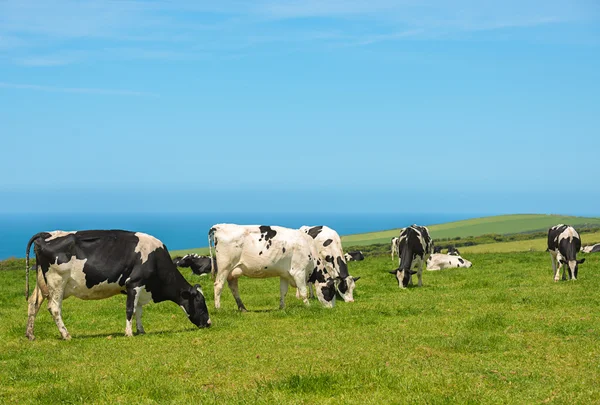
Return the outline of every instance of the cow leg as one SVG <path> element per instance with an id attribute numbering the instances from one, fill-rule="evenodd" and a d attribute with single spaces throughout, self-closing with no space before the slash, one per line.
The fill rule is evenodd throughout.
<path id="1" fill-rule="evenodd" d="M 228 276 L 227 272 L 218 272 L 214 283 L 214 301 L 215 309 L 220 309 L 220 301 L 223 288 Z"/>
<path id="2" fill-rule="evenodd" d="M 143 327 L 142 321 L 143 305 L 142 305 L 138 303 L 135 308 L 136 322 L 136 329 L 138 334 L 145 334 L 145 331 Z"/>
<path id="3" fill-rule="evenodd" d="M 232 275 L 228 278 L 228 285 L 230 289 L 238 307 L 238 310 L 245 312 L 247 311 L 240 297 L 239 293 L 238 282 L 238 278 L 234 276 L 232 271 Z"/>
<path id="4" fill-rule="evenodd" d="M 310 305 L 308 298 L 307 285 L 303 275 L 298 274 L 297 276 L 294 276 L 294 280 L 293 280 L 296 285 L 300 297 L 303 301 L 306 306 Z M 292 271 L 290 271 L 291 274 L 295 273 Z"/>
<path id="5" fill-rule="evenodd" d="M 37 281 L 36 286 L 33 292 L 28 301 L 28 319 L 26 333 L 26 337 L 30 340 L 35 340 L 34 331 L 34 325 L 36 316 L 44 300 L 48 294 L 42 272 L 38 269 L 37 276 Z"/>
<path id="6" fill-rule="evenodd" d="M 135 288 L 127 287 L 126 311 L 126 322 L 125 337 L 133 337 L 132 326 L 132 321 L 135 309 L 137 292 Z"/>
<path id="7" fill-rule="evenodd" d="M 551 258 L 554 275 L 554 281 L 556 282 L 559 280 L 560 264 L 556 259 L 554 255 L 551 254 Z"/>
<path id="8" fill-rule="evenodd" d="M 282 278 L 280 278 L 280 309 L 284 309 L 285 305 L 285 297 L 287 293 L 289 285 L 289 283 L 286 279 Z M 299 295 L 299 291 L 297 288 L 297 296 Z"/>
<path id="9" fill-rule="evenodd" d="M 422 274 L 424 261 L 422 260 L 421 260 L 418 266 L 417 272 L 418 280 L 418 286 L 421 287 L 422 287 Z"/>
<path id="10" fill-rule="evenodd" d="M 48 302 L 48 309 L 54 320 L 61 335 L 63 339 L 70 340 L 71 336 L 66 328 L 62 319 L 62 303 L 64 296 L 64 282 L 57 285 L 55 284 L 51 290 L 49 295 Z"/>

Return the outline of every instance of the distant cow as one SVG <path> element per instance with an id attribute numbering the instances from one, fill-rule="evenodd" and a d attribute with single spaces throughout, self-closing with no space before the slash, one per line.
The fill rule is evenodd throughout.
<path id="1" fill-rule="evenodd" d="M 344 256 L 346 260 L 346 262 L 353 261 L 363 261 L 364 259 L 364 253 L 363 255 L 362 251 L 349 251 L 351 252 L 347 252 Z"/>
<path id="2" fill-rule="evenodd" d="M 307 306 L 309 303 L 307 293 L 307 282 L 314 282 L 318 300 L 326 307 L 333 307 L 335 300 L 335 282 L 328 273 L 323 262 L 319 258 L 318 250 L 312 238 L 303 231 L 274 226 L 247 226 L 231 224 L 216 224 L 209 230 L 209 248 L 211 256 L 215 261 L 213 272 L 216 276 L 214 286 L 215 308 L 220 308 L 220 297 L 226 280 L 240 310 L 247 310 L 239 297 L 238 280 L 242 275 L 253 278 L 280 277 L 280 308 L 284 308 L 288 285 L 298 288 L 300 296 Z"/>
<path id="3" fill-rule="evenodd" d="M 593 253 L 600 252 L 600 243 L 598 243 L 598 244 L 586 246 L 581 248 L 581 251 L 584 253 Z"/>
<path id="4" fill-rule="evenodd" d="M 439 254 L 433 253 L 427 261 L 427 270 L 440 270 L 448 268 L 469 268 L 473 265 L 471 262 L 459 256 L 444 254 Z"/>
<path id="5" fill-rule="evenodd" d="M 36 315 L 45 298 L 49 299 L 48 308 L 60 332 L 63 339 L 70 339 L 70 335 L 62 321 L 62 300 L 71 296 L 87 300 L 104 299 L 121 293 L 127 295 L 126 306 L 126 323 L 125 336 L 132 336 L 132 317 L 136 314 L 136 326 L 138 333 L 144 333 L 142 322 L 142 306 L 150 302 L 173 301 L 182 308 L 192 323 L 199 327 L 206 327 L 211 325 L 204 297 L 199 285 L 192 287 L 175 267 L 165 246 L 157 239 L 147 234 L 116 230 L 93 230 L 72 232 L 56 231 L 38 233 L 31 238 L 27 246 L 26 263 L 26 294 L 29 301 L 28 320 L 26 335 L 30 340 L 34 340 L 34 324 Z M 37 283 L 32 296 L 29 299 L 29 251 L 33 243 L 37 267 Z"/>
<path id="6" fill-rule="evenodd" d="M 334 278 L 336 282 L 336 290 L 345 302 L 354 302 L 353 292 L 360 277 L 354 278 L 349 274 L 346 257 L 343 252 L 341 241 L 340 237 L 336 231 L 326 226 L 303 226 L 299 229 L 311 237 L 314 241 L 318 250 L 319 257 L 324 264 L 330 276 Z"/>
<path id="7" fill-rule="evenodd" d="M 563 269 L 562 279 L 565 280 L 567 269 L 569 274 L 569 279 L 576 280 L 578 273 L 578 265 L 584 263 L 585 259 L 577 260 L 576 256 L 581 247 L 581 240 L 579 235 L 573 227 L 562 224 L 549 228 L 548 235 L 548 250 L 551 255 L 552 264 L 554 272 L 554 281 L 558 281 L 560 269 Z"/>
<path id="8" fill-rule="evenodd" d="M 211 273 L 212 266 L 212 262 L 210 256 L 202 256 L 195 254 L 189 254 L 182 257 L 174 257 L 173 262 L 176 266 L 185 268 L 190 267 L 193 273 L 199 275 L 205 275 Z"/>
<path id="9" fill-rule="evenodd" d="M 393 237 L 391 240 L 391 257 L 393 262 L 395 255 L 399 255 L 398 248 L 399 238 L 397 237 Z"/>
<path id="10" fill-rule="evenodd" d="M 448 249 L 448 255 L 459 256 L 460 256 L 460 254 L 459 250 L 454 247 L 455 246 L 450 246 Z"/>
<path id="11" fill-rule="evenodd" d="M 398 248 L 400 259 L 398 268 L 389 273 L 396 275 L 400 288 L 406 288 L 409 284 L 412 285 L 412 275 L 417 273 L 418 279 L 418 285 L 422 287 L 422 271 L 424 265 L 431 254 L 433 245 L 427 228 L 423 226 L 412 225 L 403 229 L 400 234 L 399 239 Z"/>
<path id="12" fill-rule="evenodd" d="M 442 248 L 441 246 L 434 246 L 433 251 L 434 254 L 441 254 Z"/>

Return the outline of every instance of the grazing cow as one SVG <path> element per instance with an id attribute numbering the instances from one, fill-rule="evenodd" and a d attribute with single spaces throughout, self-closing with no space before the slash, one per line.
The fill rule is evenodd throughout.
<path id="1" fill-rule="evenodd" d="M 434 246 L 433 251 L 434 254 L 441 254 L 442 247 L 440 246 Z"/>
<path id="2" fill-rule="evenodd" d="M 364 259 L 364 254 L 361 252 L 363 251 L 350 251 L 344 255 L 346 262 L 353 261 L 363 261 Z"/>
<path id="3" fill-rule="evenodd" d="M 211 262 L 211 258 L 207 256 L 200 256 L 196 254 L 189 254 L 182 257 L 177 257 L 172 260 L 174 264 L 179 267 L 190 267 L 193 273 L 202 276 L 211 273 L 212 266 Z"/>
<path id="4" fill-rule="evenodd" d="M 433 253 L 427 261 L 427 270 L 440 270 L 448 268 L 468 268 L 472 267 L 472 263 L 470 261 L 466 260 L 459 256 L 445 254 Z"/>
<path id="5" fill-rule="evenodd" d="M 409 227 L 402 229 L 399 237 L 398 250 L 400 259 L 398 268 L 390 272 L 390 274 L 395 274 L 400 288 L 406 288 L 410 283 L 412 286 L 412 274 L 418 274 L 418 285 L 422 287 L 422 272 L 423 266 L 431 254 L 433 245 L 427 228 L 423 226 L 412 225 Z"/>
<path id="6" fill-rule="evenodd" d="M 64 340 L 71 337 L 63 322 L 61 314 L 63 299 L 73 296 L 87 300 L 104 299 L 121 293 L 127 295 L 126 306 L 126 323 L 125 336 L 132 336 L 132 317 L 136 314 L 136 326 L 138 333 L 144 333 L 142 322 L 142 306 L 150 302 L 173 301 L 183 309 L 192 323 L 199 327 L 206 327 L 211 325 L 204 297 L 199 285 L 191 286 L 176 268 L 171 259 L 166 247 L 157 239 L 147 234 L 116 230 L 93 230 L 72 232 L 56 231 L 38 233 L 31 238 L 27 246 L 26 261 L 26 294 L 29 301 L 28 320 L 26 335 L 30 340 L 34 340 L 34 324 L 36 315 L 44 299 L 48 298 L 48 308 Z M 37 268 L 37 283 L 32 296 L 29 299 L 29 251 L 33 243 Z"/>
<path id="7" fill-rule="evenodd" d="M 349 275 L 348 269 L 340 238 L 336 231 L 326 226 L 303 226 L 299 229 L 311 237 L 314 241 L 318 250 L 320 260 L 322 260 L 330 276 L 334 278 L 336 282 L 336 290 L 345 302 L 354 302 L 353 293 L 356 286 L 355 284 L 360 277 L 354 278 Z"/>
<path id="8" fill-rule="evenodd" d="M 307 306 L 309 303 L 307 293 L 307 282 L 315 283 L 317 298 L 326 307 L 333 307 L 335 300 L 335 282 L 325 268 L 324 263 L 320 260 L 317 248 L 312 238 L 302 231 L 298 230 L 274 226 L 247 226 L 231 224 L 216 224 L 209 230 L 209 248 L 211 257 L 215 261 L 213 265 L 213 275 L 217 272 L 214 286 L 215 308 L 220 308 L 220 297 L 226 280 L 240 310 L 247 311 L 239 296 L 238 279 L 243 275 L 254 278 L 280 277 L 280 308 L 283 308 L 289 284 L 298 289 L 300 296 Z"/>
<path id="9" fill-rule="evenodd" d="M 549 228 L 548 235 L 548 250 L 551 255 L 552 264 L 554 272 L 554 281 L 558 281 L 561 266 L 563 270 L 562 280 L 566 280 L 566 272 L 568 268 L 569 279 L 576 280 L 578 273 L 578 265 L 584 263 L 585 259 L 577 260 L 576 256 L 581 247 L 581 240 L 579 235 L 573 227 L 562 224 Z"/>
<path id="10" fill-rule="evenodd" d="M 391 257 L 393 262 L 395 255 L 399 255 L 398 247 L 399 239 L 398 237 L 393 237 L 391 240 Z"/>
<path id="11" fill-rule="evenodd" d="M 450 246 L 448 249 L 448 255 L 456 256 L 460 256 L 460 254 L 459 250 L 454 247 L 455 246 Z"/>
<path id="12" fill-rule="evenodd" d="M 581 251 L 584 253 L 593 253 L 600 252 L 600 243 L 598 243 L 598 244 L 586 246 L 581 248 Z"/>

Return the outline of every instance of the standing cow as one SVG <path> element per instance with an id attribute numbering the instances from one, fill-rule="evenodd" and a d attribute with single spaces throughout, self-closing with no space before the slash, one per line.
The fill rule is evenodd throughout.
<path id="1" fill-rule="evenodd" d="M 418 285 L 422 287 L 422 270 L 432 251 L 433 245 L 427 228 L 423 226 L 413 225 L 401 230 L 398 243 L 399 261 L 399 267 L 389 273 L 396 276 L 400 288 L 406 288 L 409 284 L 412 285 L 412 275 L 417 273 L 418 279 Z"/>
<path id="2" fill-rule="evenodd" d="M 577 260 L 576 256 L 581 247 L 581 240 L 579 235 L 573 227 L 562 224 L 559 224 L 549 229 L 548 234 L 548 251 L 551 255 L 552 264 L 554 272 L 554 282 L 558 281 L 561 267 L 563 270 L 562 279 L 565 280 L 567 271 L 571 280 L 576 280 L 578 273 L 578 265 L 584 263 L 585 259 Z"/>
<path id="3" fill-rule="evenodd" d="M 132 317 L 136 314 L 136 326 L 138 333 L 144 333 L 142 322 L 142 306 L 149 302 L 173 301 L 183 309 L 192 323 L 199 327 L 206 327 L 211 325 L 204 297 L 199 285 L 192 287 L 181 274 L 173 263 L 165 246 L 157 239 L 147 234 L 116 230 L 93 230 L 72 232 L 56 231 L 38 233 L 31 238 L 27 246 L 26 259 L 26 294 L 29 302 L 27 331 L 26 335 L 30 340 L 34 340 L 34 326 L 35 318 L 44 299 L 48 297 L 48 308 L 60 332 L 63 339 L 70 339 L 70 335 L 65 326 L 61 317 L 63 299 L 73 296 L 87 300 L 103 299 L 122 293 L 127 295 L 126 306 L 126 323 L 125 336 L 132 336 Z M 32 296 L 29 298 L 29 251 L 33 243 L 36 257 L 37 273 L 37 283 Z"/>
<path id="4" fill-rule="evenodd" d="M 242 275 L 253 278 L 280 277 L 280 308 L 284 308 L 288 285 L 298 288 L 300 296 L 307 306 L 309 303 L 307 293 L 307 282 L 314 282 L 318 300 L 326 307 L 333 307 L 335 300 L 335 284 L 319 257 L 319 253 L 311 237 L 299 230 L 273 226 L 246 226 L 231 224 L 217 224 L 209 230 L 209 248 L 213 264 L 213 276 L 216 270 L 216 277 L 214 285 L 215 308 L 220 308 L 220 297 L 226 280 L 240 310 L 246 310 L 239 295 L 238 280 Z"/>
<path id="5" fill-rule="evenodd" d="M 313 238 L 319 253 L 319 257 L 324 263 L 329 275 L 336 280 L 336 290 L 345 302 L 354 302 L 353 293 L 355 287 L 355 283 L 360 277 L 354 278 L 349 275 L 346 256 L 343 253 L 341 240 L 337 232 L 326 226 L 304 226 L 299 229 Z"/>

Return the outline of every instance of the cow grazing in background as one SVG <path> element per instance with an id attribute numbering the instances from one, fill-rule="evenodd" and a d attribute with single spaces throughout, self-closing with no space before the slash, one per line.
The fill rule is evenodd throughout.
<path id="1" fill-rule="evenodd" d="M 220 308 L 220 298 L 226 280 L 240 311 L 247 310 L 239 297 L 238 280 L 242 275 L 253 278 L 280 277 L 280 308 L 284 308 L 287 291 L 290 284 L 298 289 L 301 298 L 308 306 L 307 282 L 313 282 L 318 300 L 326 307 L 333 307 L 335 302 L 335 282 L 328 273 L 323 262 L 319 258 L 318 250 L 312 238 L 303 231 L 275 226 L 247 226 L 231 224 L 216 224 L 209 230 L 209 248 L 211 257 L 214 261 L 213 272 L 216 276 L 214 286 L 215 308 Z"/>
<path id="2" fill-rule="evenodd" d="M 595 253 L 600 252 L 600 243 L 598 243 L 598 244 L 586 246 L 581 248 L 581 251 L 584 253 Z"/>
<path id="3" fill-rule="evenodd" d="M 548 234 L 548 250 L 551 255 L 552 264 L 554 272 L 554 281 L 558 281 L 561 267 L 563 271 L 562 279 L 565 280 L 567 271 L 571 280 L 576 280 L 578 273 L 578 265 L 584 263 L 585 259 L 577 260 L 576 256 L 581 247 L 581 240 L 579 235 L 573 227 L 562 224 L 559 224 L 549 229 Z"/>
<path id="4" fill-rule="evenodd" d="M 422 287 L 422 273 L 423 267 L 432 252 L 433 246 L 428 229 L 423 226 L 412 225 L 409 227 L 402 229 L 399 238 L 398 248 L 400 260 L 398 268 L 389 272 L 396 276 L 400 288 L 406 288 L 409 284 L 412 285 L 412 275 L 417 273 L 418 279 L 418 285 Z"/>
<path id="5" fill-rule="evenodd" d="M 459 256 L 445 254 L 441 254 L 433 253 L 427 261 L 427 270 L 440 270 L 448 268 L 468 268 L 472 267 L 472 263 L 469 261 Z"/>
<path id="6" fill-rule="evenodd" d="M 132 336 L 132 317 L 136 314 L 136 326 L 138 333 L 144 333 L 142 322 L 142 306 L 150 302 L 173 301 L 182 308 L 192 323 L 199 327 L 208 327 L 211 323 L 203 294 L 198 284 L 192 287 L 181 274 L 173 263 L 165 246 L 157 239 L 147 234 L 116 230 L 93 230 L 72 232 L 56 231 L 38 233 L 31 238 L 27 246 L 26 263 L 26 292 L 29 303 L 27 328 L 26 335 L 30 340 L 34 340 L 34 326 L 35 318 L 44 299 L 48 298 L 48 308 L 60 332 L 63 339 L 71 339 L 62 319 L 62 300 L 71 296 L 87 300 L 104 299 L 121 293 L 127 295 L 126 306 L 126 323 L 125 336 Z M 37 268 L 37 283 L 32 296 L 29 298 L 29 251 L 33 243 Z"/>
<path id="7" fill-rule="evenodd" d="M 353 261 L 363 261 L 365 257 L 362 251 L 349 251 L 351 252 L 347 252 L 344 256 L 346 260 L 346 262 Z"/>
<path id="8" fill-rule="evenodd" d="M 210 274 L 212 269 L 212 262 L 210 256 L 202 256 L 195 254 L 189 254 L 182 257 L 174 257 L 173 262 L 176 266 L 185 268 L 190 267 L 193 273 L 201 276 L 203 275 Z"/>
<path id="9" fill-rule="evenodd" d="M 441 254 L 442 248 L 441 246 L 434 246 L 433 251 L 434 254 Z"/>
<path id="10" fill-rule="evenodd" d="M 345 302 L 354 302 L 353 292 L 360 277 L 355 278 L 349 275 L 346 257 L 343 252 L 341 240 L 337 232 L 326 226 L 303 226 L 299 229 L 310 236 L 314 241 L 318 250 L 320 260 L 323 261 L 326 268 L 330 276 L 336 280 L 336 290 Z"/>
<path id="11" fill-rule="evenodd" d="M 454 247 L 455 246 L 450 246 L 448 249 L 448 255 L 459 256 L 460 256 L 460 254 L 459 250 Z"/>
<path id="12" fill-rule="evenodd" d="M 397 255 L 399 256 L 398 248 L 399 238 L 397 237 L 393 237 L 391 240 L 391 257 L 393 262 L 395 255 Z"/>

